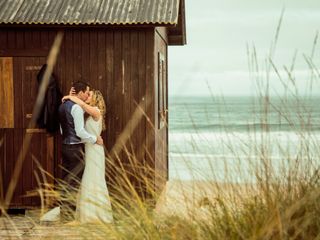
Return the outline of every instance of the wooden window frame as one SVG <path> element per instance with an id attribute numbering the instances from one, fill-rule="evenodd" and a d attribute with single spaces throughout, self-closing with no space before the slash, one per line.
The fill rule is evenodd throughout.
<path id="1" fill-rule="evenodd" d="M 162 129 L 166 124 L 166 65 L 165 56 L 160 52 L 158 52 L 158 129 Z"/>

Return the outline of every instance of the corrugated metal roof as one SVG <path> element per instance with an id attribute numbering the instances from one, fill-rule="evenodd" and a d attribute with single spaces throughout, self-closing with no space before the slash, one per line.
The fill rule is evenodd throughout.
<path id="1" fill-rule="evenodd" d="M 179 0 L 0 0 L 0 23 L 31 24 L 177 24 L 179 9 Z"/>

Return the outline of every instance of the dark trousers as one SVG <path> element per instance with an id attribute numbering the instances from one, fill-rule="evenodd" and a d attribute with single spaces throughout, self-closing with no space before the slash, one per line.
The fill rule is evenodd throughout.
<path id="1" fill-rule="evenodd" d="M 64 144 L 62 146 L 62 177 L 61 175 L 63 181 L 61 193 L 61 211 L 62 215 L 67 215 L 70 217 L 75 209 L 76 203 L 76 195 L 79 189 L 82 176 L 84 168 L 84 144 L 74 144 L 70 145 Z"/>

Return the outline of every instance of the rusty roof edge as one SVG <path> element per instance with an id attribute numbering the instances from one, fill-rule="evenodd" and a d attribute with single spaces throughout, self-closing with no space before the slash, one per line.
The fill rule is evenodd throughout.
<path id="1" fill-rule="evenodd" d="M 118 26 L 120 25 L 125 26 L 140 25 L 159 26 L 168 26 L 173 27 L 177 25 L 176 23 L 166 22 L 135 22 L 129 23 L 125 22 L 105 23 L 96 22 L 90 23 L 51 23 L 31 22 L 1 22 L 0 20 L 0 25 L 5 26 L 3 25 L 11 26 L 9 25 L 29 26 L 35 25 L 40 26 L 38 25 L 47 26 Z"/>
<path id="2" fill-rule="evenodd" d="M 0 2 L 4 3 L 4 8 L 0 9 L 0 23 L 6 23 L 25 24 L 29 23 L 34 24 L 71 24 L 75 23 L 84 24 L 93 24 L 97 22 L 104 24 L 160 24 L 177 24 L 178 9 L 176 7 L 180 0 L 146 0 L 142 2 L 142 5 L 138 4 L 141 0 L 96 0 L 88 5 L 87 0 L 36 0 L 33 5 L 29 0 L 0 0 Z M 170 3 L 172 1 L 172 7 L 166 8 L 161 16 L 157 15 L 162 8 L 156 8 L 161 1 Z M 134 18 L 132 16 L 132 12 L 138 13 L 141 8 L 146 10 L 140 14 L 136 14 Z M 110 8 L 111 12 L 105 11 L 100 6 L 105 6 L 106 8 Z M 77 2 L 81 3 L 81 9 L 77 9 Z M 48 16 L 46 16 L 47 11 L 50 11 Z M 9 11 L 4 10 L 8 7 Z M 114 14 L 112 10 L 116 11 Z M 119 9 L 118 2 L 120 5 Z M 54 12 L 53 14 L 50 9 Z M 124 8 L 120 7 L 125 6 Z"/>

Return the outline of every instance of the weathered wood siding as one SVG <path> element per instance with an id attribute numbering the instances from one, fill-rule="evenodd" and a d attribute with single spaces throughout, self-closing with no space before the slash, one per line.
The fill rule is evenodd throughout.
<path id="1" fill-rule="evenodd" d="M 35 133 L 32 137 L 31 144 L 23 165 L 23 169 L 18 180 L 11 204 L 11 206 L 24 208 L 27 207 L 40 206 L 40 200 L 37 196 L 36 188 L 43 187 L 39 184 L 44 182 L 43 174 L 38 167 L 39 165 L 48 172 L 52 173 L 54 169 L 53 148 L 53 137 L 49 136 L 45 133 Z M 27 133 L 25 129 L 0 129 L 0 139 L 2 139 L 2 143 L 0 146 L 1 184 L 2 182 L 1 195 L 4 197 L 10 181 L 12 180 L 12 174 L 15 166 L 15 162 L 18 158 L 19 152 L 24 146 L 23 141 L 25 134 L 30 134 L 32 133 Z M 47 183 L 53 183 L 53 179 L 47 176 Z M 35 173 L 39 177 L 40 183 L 37 179 Z M 25 195 L 31 195 L 35 197 L 28 197 Z"/>
<path id="2" fill-rule="evenodd" d="M 107 129 L 103 133 L 106 149 L 110 152 L 118 137 L 130 119 L 137 105 L 141 102 L 143 111 L 148 115 L 148 119 L 144 117 L 139 123 L 136 129 L 132 129 L 133 133 L 126 145 L 128 152 L 136 157 L 140 163 L 156 171 L 160 169 L 155 161 L 167 161 L 167 155 L 156 155 L 156 149 L 159 145 L 155 140 L 155 131 L 157 116 L 155 111 L 157 98 L 155 87 L 157 83 L 158 73 L 154 72 L 157 60 L 156 45 L 160 44 L 160 50 L 166 56 L 166 42 L 159 42 L 154 28 L 112 28 L 108 29 L 98 28 L 71 28 L 63 29 L 59 28 L 65 32 L 64 39 L 54 72 L 63 93 L 67 94 L 73 81 L 81 80 L 89 82 L 93 88 L 99 89 L 105 97 L 107 107 L 106 122 Z M 0 57 L 13 57 L 14 98 L 14 129 L 0 129 L 0 140 L 5 139 L 0 149 L 1 166 L 5 190 L 16 161 L 18 151 L 25 133 L 37 90 L 36 79 L 35 79 L 37 71 L 44 62 L 55 36 L 57 29 L 53 28 L 0 28 Z M 60 150 L 60 137 L 56 133 L 50 154 L 54 154 L 54 163 L 44 162 L 53 159 L 46 157 L 47 144 L 49 136 L 45 133 L 39 133 L 34 137 L 39 139 L 37 145 L 38 152 L 34 149 L 37 154 L 45 168 L 52 163 L 52 168 L 48 169 L 55 177 L 59 176 L 59 165 L 61 161 Z M 12 205 L 32 204 L 25 199 L 23 203 L 19 197 L 29 186 L 37 187 L 33 179 L 32 183 L 20 182 Z M 30 156 L 26 161 L 20 181 L 27 175 L 32 175 L 35 167 Z M 122 151 L 120 157 L 125 165 L 129 163 L 128 153 Z M 164 130 L 159 136 L 164 137 L 163 141 L 167 141 L 167 134 Z M 165 175 L 166 168 L 161 167 L 162 171 Z M 16 140 L 20 144 L 13 144 Z M 108 176 L 112 178 L 116 176 Z"/>
<path id="3" fill-rule="evenodd" d="M 156 28 L 155 41 L 155 100 L 155 122 L 156 128 L 155 149 L 155 183 L 157 191 L 161 191 L 165 184 L 168 179 L 168 77 L 167 44 L 167 33 L 165 28 Z"/>

